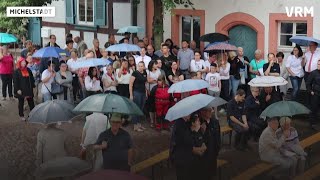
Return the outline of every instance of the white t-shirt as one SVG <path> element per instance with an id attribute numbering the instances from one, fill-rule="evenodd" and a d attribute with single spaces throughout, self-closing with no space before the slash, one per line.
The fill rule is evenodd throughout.
<path id="1" fill-rule="evenodd" d="M 115 74 L 116 80 L 117 80 L 119 84 L 128 84 L 130 83 L 130 79 L 133 72 L 130 68 L 127 72 L 127 74 L 123 75 L 125 74 L 121 74 L 120 78 L 118 75 L 118 74 L 120 70 L 121 69 L 116 69 L 116 73 Z"/>
<path id="2" fill-rule="evenodd" d="M 206 75 L 205 80 L 209 83 L 209 87 L 208 89 L 215 92 L 219 92 L 220 91 L 219 82 L 221 79 L 220 74 L 216 72 L 217 73 L 212 73 L 210 72 Z"/>
<path id="3" fill-rule="evenodd" d="M 71 60 L 70 58 L 67 62 L 68 68 L 70 71 L 74 71 L 72 72 L 79 70 L 74 68 L 74 67 L 77 61 L 78 63 L 79 59 L 78 58 L 75 60 L 71 58 Z"/>
<path id="4" fill-rule="evenodd" d="M 200 59 L 200 61 L 191 60 L 190 67 L 190 71 L 193 72 L 197 72 L 201 70 L 206 68 L 207 66 L 204 61 L 205 60 Z"/>
<path id="5" fill-rule="evenodd" d="M 49 93 L 50 90 L 51 92 L 51 84 L 54 80 L 54 77 L 51 77 L 48 82 L 44 83 L 42 83 L 41 92 L 43 94 Z M 47 70 L 49 69 L 47 69 L 43 71 L 41 75 L 41 79 L 42 81 L 48 77 L 51 76 L 52 73 Z M 48 90 L 49 88 L 49 92 Z"/>
<path id="6" fill-rule="evenodd" d="M 154 72 L 150 72 L 149 70 L 145 71 L 147 72 L 147 76 L 155 80 L 159 79 L 157 78 L 161 75 L 161 71 L 162 70 L 158 69 Z M 153 84 L 146 83 L 146 88 L 151 91 L 153 87 L 157 85 L 157 83 L 153 83 Z"/>
<path id="7" fill-rule="evenodd" d="M 294 76 L 303 77 L 304 75 L 304 73 L 303 68 L 301 64 L 302 60 L 302 57 L 297 58 L 296 56 L 292 55 L 291 55 L 287 58 L 286 63 L 286 68 L 290 68 L 290 70 L 296 75 Z M 291 77 L 291 74 L 290 75 Z"/>
<path id="8" fill-rule="evenodd" d="M 229 76 L 230 68 L 230 63 L 228 63 L 227 62 L 226 67 L 224 70 L 221 66 L 220 69 L 220 71 L 219 71 L 221 79 L 222 80 L 226 80 L 230 79 L 230 74 Z"/>
<path id="9" fill-rule="evenodd" d="M 94 83 L 89 76 L 86 76 L 85 79 L 85 87 L 87 91 L 99 91 L 99 90 L 101 91 L 102 89 L 100 85 L 100 80 L 96 80 Z"/>

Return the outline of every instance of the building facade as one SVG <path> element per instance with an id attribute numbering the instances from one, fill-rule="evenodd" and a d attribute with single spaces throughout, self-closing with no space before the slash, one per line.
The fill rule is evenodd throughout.
<path id="1" fill-rule="evenodd" d="M 29 37 L 35 42 L 39 42 L 43 45 L 49 42 L 49 35 L 52 34 L 56 35 L 58 45 L 63 48 L 65 46 L 66 38 L 65 39 L 67 33 L 72 33 L 73 37 L 80 36 L 85 41 L 89 48 L 93 47 L 92 41 L 94 38 L 98 38 L 100 42 L 100 47 L 103 47 L 104 43 L 108 40 L 108 34 L 115 34 L 118 41 L 122 38 L 121 34 L 117 34 L 118 29 L 125 26 L 129 26 L 134 24 L 141 27 L 146 28 L 146 10 L 145 6 L 146 0 L 140 0 L 139 5 L 134 5 L 132 0 L 59 0 L 57 1 L 53 1 L 49 6 L 55 7 L 56 15 L 54 18 L 42 18 L 41 24 L 37 18 L 29 19 Z M 141 38 L 145 37 L 145 32 L 143 33 L 136 34 Z"/>
<path id="2" fill-rule="evenodd" d="M 219 32 L 230 36 L 230 42 L 237 46 L 243 46 L 246 56 L 253 58 L 254 51 L 258 49 L 262 50 L 266 56 L 269 51 L 274 53 L 281 51 L 287 54 L 291 52 L 294 45 L 288 39 L 295 35 L 305 35 L 312 36 L 316 38 L 320 38 L 320 12 L 316 10 L 320 8 L 320 4 L 315 0 L 303 1 L 305 0 L 257 0 L 253 1 L 243 0 L 191 0 L 194 4 L 195 11 L 190 8 L 185 8 L 184 5 L 178 5 L 171 13 L 166 13 L 164 19 L 164 38 L 172 38 L 175 43 L 180 45 L 182 39 L 198 41 L 199 37 L 204 34 L 214 32 Z M 286 8 L 290 10 L 297 7 L 304 7 L 308 10 L 313 9 L 313 18 L 307 11 L 306 15 L 302 12 L 303 17 L 297 16 L 293 12 L 292 17 L 287 17 Z M 202 42 L 202 47 L 205 45 Z"/>

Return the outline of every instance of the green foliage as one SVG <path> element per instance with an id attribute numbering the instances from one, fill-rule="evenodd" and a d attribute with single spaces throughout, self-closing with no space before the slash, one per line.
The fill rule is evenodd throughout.
<path id="1" fill-rule="evenodd" d="M 41 6 L 49 4 L 53 1 L 58 1 L 56 0 L 0 0 L 0 26 L 1 32 L 7 32 L 13 34 L 22 35 L 26 35 L 27 32 L 26 25 L 27 18 L 17 17 L 6 17 L 6 7 L 23 6 Z"/>
<path id="2" fill-rule="evenodd" d="M 177 5 L 182 5 L 186 8 L 192 7 L 190 8 L 195 9 L 193 5 L 194 5 L 192 1 L 193 0 L 161 0 L 164 8 L 164 11 L 167 12 L 171 10 L 172 9 L 176 8 Z"/>

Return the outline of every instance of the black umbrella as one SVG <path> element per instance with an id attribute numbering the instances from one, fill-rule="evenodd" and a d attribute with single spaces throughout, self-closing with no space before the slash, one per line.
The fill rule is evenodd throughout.
<path id="1" fill-rule="evenodd" d="M 212 43 L 217 42 L 221 42 L 226 41 L 230 39 L 229 37 L 223 34 L 219 33 L 208 33 L 210 34 L 206 34 L 200 37 L 200 41 L 208 42 Z"/>

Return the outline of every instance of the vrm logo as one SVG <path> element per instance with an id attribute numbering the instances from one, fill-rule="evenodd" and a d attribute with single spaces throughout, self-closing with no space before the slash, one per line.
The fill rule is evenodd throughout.
<path id="1" fill-rule="evenodd" d="M 285 7 L 286 13 L 288 17 L 293 17 L 294 14 L 294 17 L 308 17 L 306 16 L 311 15 L 312 18 L 314 15 L 314 8 L 313 6 L 308 8 L 309 7 L 294 6 L 292 7 Z"/>

